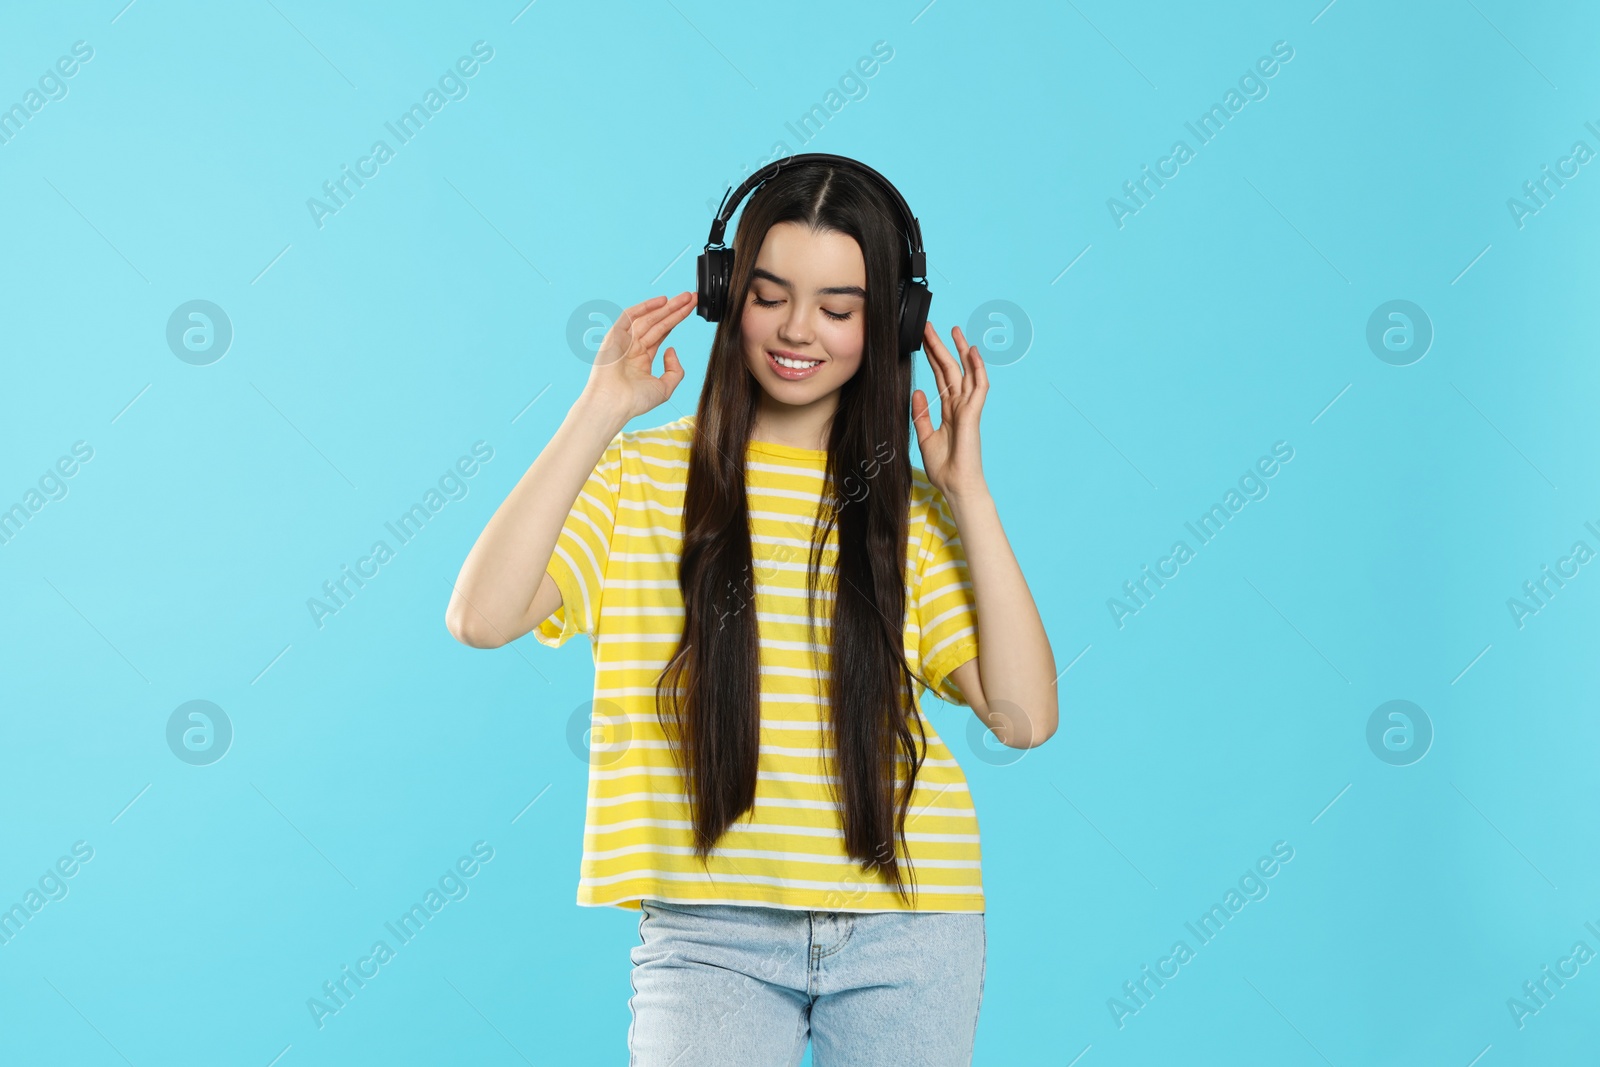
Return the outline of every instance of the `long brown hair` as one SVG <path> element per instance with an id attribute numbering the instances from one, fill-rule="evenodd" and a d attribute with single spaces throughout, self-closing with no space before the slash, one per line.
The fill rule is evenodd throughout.
<path id="1" fill-rule="evenodd" d="M 812 162 L 782 168 L 751 195 L 739 220 L 727 309 L 717 327 L 695 418 L 686 489 L 678 580 L 686 615 L 678 647 L 656 684 L 658 714 L 684 775 L 691 806 L 695 855 L 703 862 L 725 830 L 755 804 L 760 735 L 758 623 L 753 610 L 718 611 L 728 589 L 749 588 L 753 559 L 744 461 L 761 391 L 745 362 L 740 329 L 753 267 L 769 227 L 787 221 L 852 236 L 861 248 L 867 275 L 863 359 L 857 372 L 842 386 L 829 435 L 824 486 L 807 572 L 809 634 L 815 645 L 821 558 L 830 530 L 837 528 L 838 561 L 829 593 L 833 604 L 828 701 L 845 850 L 866 872 L 878 871 L 910 905 L 894 837 L 905 852 L 905 825 L 913 790 L 926 753 L 926 733 L 914 707 L 904 636 L 907 529 L 912 473 L 908 449 L 912 361 L 897 354 L 898 286 L 911 266 L 894 204 L 877 184 L 849 169 Z M 896 793 L 897 766 L 903 760 L 909 772 Z"/>

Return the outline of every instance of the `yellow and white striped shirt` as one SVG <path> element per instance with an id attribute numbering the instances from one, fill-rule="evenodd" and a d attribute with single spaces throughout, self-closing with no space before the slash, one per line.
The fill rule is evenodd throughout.
<path id="1" fill-rule="evenodd" d="M 746 459 L 754 573 L 750 582 L 759 636 L 761 703 L 760 749 L 755 803 L 715 845 L 704 868 L 693 854 L 688 797 L 656 713 L 654 682 L 675 651 L 683 626 L 683 603 L 677 580 L 693 414 L 659 427 L 619 433 L 608 445 L 566 519 L 548 568 L 562 595 L 564 605 L 534 630 L 537 641 L 556 648 L 580 631 L 590 636 L 596 671 L 585 835 L 577 904 L 638 909 L 642 899 L 864 912 L 909 910 L 878 872 L 867 873 L 844 852 L 840 815 L 829 792 L 832 751 L 827 709 L 828 646 L 811 644 L 807 635 L 806 564 L 824 485 L 826 452 L 750 441 Z M 948 505 L 920 468 L 913 468 L 906 560 L 905 650 L 908 664 L 948 703 L 967 704 L 947 675 L 978 654 L 975 604 L 965 556 Z M 923 686 L 914 688 L 929 747 L 907 817 L 908 861 L 915 870 L 914 911 L 984 911 L 978 822 L 964 773 L 919 706 Z M 817 605 L 818 636 L 827 641 L 832 594 L 822 591 Z M 837 526 L 820 561 L 827 576 L 837 559 Z M 839 493 L 848 498 L 859 492 L 860 475 Z"/>

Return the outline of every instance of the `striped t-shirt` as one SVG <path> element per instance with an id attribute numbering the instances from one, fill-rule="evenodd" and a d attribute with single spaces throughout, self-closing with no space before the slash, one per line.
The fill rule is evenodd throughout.
<path id="1" fill-rule="evenodd" d="M 693 414 L 659 427 L 620 433 L 610 442 L 567 517 L 547 569 L 562 593 L 563 606 L 534 630 L 537 641 L 556 648 L 580 631 L 591 636 L 595 673 L 586 822 L 577 904 L 639 909 L 641 899 L 863 912 L 909 910 L 879 872 L 866 873 L 844 850 L 841 817 L 829 792 L 832 750 L 826 705 L 832 594 L 824 587 L 817 597 L 818 646 L 807 640 L 806 565 L 824 487 L 826 451 L 750 441 L 746 459 L 761 692 L 759 761 L 755 803 L 716 843 L 704 866 L 693 854 L 690 815 L 684 782 L 657 717 L 654 683 L 674 653 L 685 620 L 677 577 Z M 947 675 L 978 654 L 975 604 L 965 556 L 947 503 L 922 470 L 913 466 L 905 566 L 907 597 L 904 646 L 908 664 L 948 703 L 967 704 Z M 979 828 L 966 776 L 920 707 L 921 685 L 914 686 L 915 707 L 927 736 L 927 751 L 907 817 L 902 873 L 917 911 L 983 912 Z M 830 530 L 820 576 L 825 582 L 837 558 L 837 527 Z"/>

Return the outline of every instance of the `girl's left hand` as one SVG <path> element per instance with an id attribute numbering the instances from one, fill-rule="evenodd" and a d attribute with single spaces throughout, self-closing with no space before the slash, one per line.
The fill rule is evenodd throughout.
<path id="1" fill-rule="evenodd" d="M 952 338 L 963 356 L 960 365 L 945 346 L 931 323 L 925 325 L 923 347 L 933 371 L 942 402 L 941 427 L 933 428 L 928 401 L 922 390 L 915 390 L 912 397 L 913 418 L 927 478 L 946 497 L 987 491 L 982 469 L 979 434 L 979 417 L 988 386 L 986 369 L 976 346 L 968 344 L 959 326 L 952 329 Z"/>

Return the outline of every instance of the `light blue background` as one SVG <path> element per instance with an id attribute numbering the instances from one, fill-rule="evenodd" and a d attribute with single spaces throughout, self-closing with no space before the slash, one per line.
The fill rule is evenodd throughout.
<path id="1" fill-rule="evenodd" d="M 10 506 L 79 439 L 95 454 L 0 552 L 3 643 L 0 906 L 12 904 L 80 839 L 95 855 L 0 953 L 0 1060 L 78 1064 L 623 1063 L 636 914 L 575 905 L 586 779 L 566 730 L 593 683 L 587 642 L 475 652 L 452 641 L 442 622 L 451 582 L 477 533 L 562 419 L 589 371 L 565 339 L 576 307 L 691 289 L 713 202 L 773 149 L 851 154 L 886 172 L 922 219 L 941 334 L 992 299 L 1022 307 L 1034 337 L 1024 359 L 995 331 L 982 448 L 993 490 L 1063 673 L 1060 733 L 1042 749 L 983 758 L 964 741 L 971 712 L 930 702 L 930 715 L 961 757 L 982 819 L 990 944 L 977 1064 L 1551 1064 L 1593 1054 L 1600 962 L 1591 962 L 1519 1030 L 1505 1003 L 1600 925 L 1594 696 L 1600 564 L 1591 563 L 1520 629 L 1505 602 L 1600 524 L 1594 291 L 1600 176 L 1593 162 L 1519 229 L 1506 202 L 1600 123 L 1596 11 L 1494 0 L 1203 5 L 735 4 L 342 4 L 111 2 L 11 7 L 0 22 L 0 106 L 16 101 L 80 39 L 95 55 L 0 151 L 4 223 L 0 506 Z M 478 840 L 495 849 L 469 888 L 319 1031 L 305 1005 Z M 1294 459 L 1122 629 L 1106 605 L 1279 440 Z M 305 205 L 479 39 L 495 56 L 320 230 Z M 1122 229 L 1105 204 L 1246 73 L 1281 40 L 1294 59 Z M 495 457 L 321 629 L 305 606 L 479 440 Z M 167 717 L 192 698 L 220 704 L 237 733 L 220 763 L 190 767 L 166 747 Z M 1391 298 L 1417 302 L 1436 332 L 1423 360 L 1393 367 L 1366 346 L 1367 317 Z M 166 347 L 167 317 L 192 298 L 217 302 L 236 332 L 224 359 L 194 367 Z M 1392 698 L 1418 703 L 1436 732 L 1423 760 L 1392 767 L 1367 747 L 1367 718 Z M 1185 930 L 1279 840 L 1295 855 L 1206 947 Z M 808 144 L 786 129 L 881 39 L 895 54 Z M 1197 956 L 1121 1029 L 1106 1002 L 1183 937 Z M 641 428 L 692 412 L 713 326 L 694 316 L 672 334 L 690 378 Z"/>

